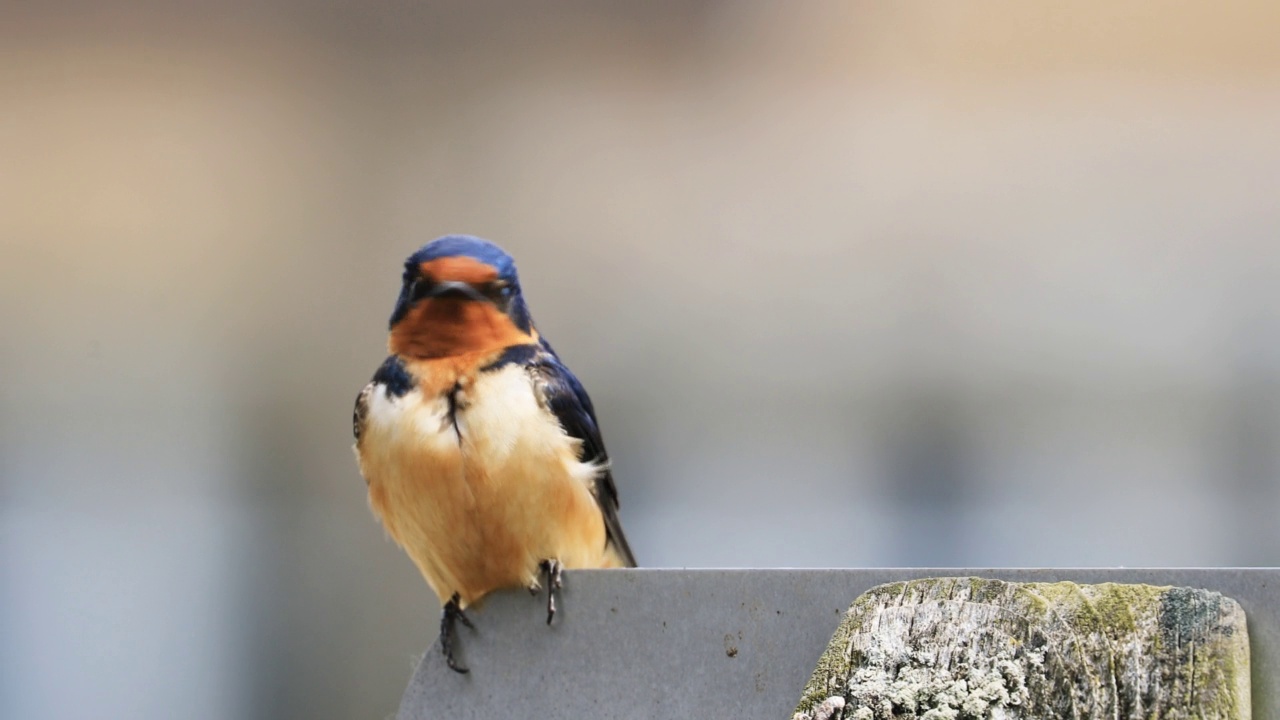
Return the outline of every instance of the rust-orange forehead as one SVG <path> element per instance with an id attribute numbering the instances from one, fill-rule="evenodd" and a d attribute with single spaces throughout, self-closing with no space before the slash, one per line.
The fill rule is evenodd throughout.
<path id="1" fill-rule="evenodd" d="M 482 284 L 498 279 L 498 270 L 488 264 L 473 258 L 462 256 L 440 258 L 420 263 L 419 268 L 422 274 L 437 282 L 457 281 L 472 284 Z"/>

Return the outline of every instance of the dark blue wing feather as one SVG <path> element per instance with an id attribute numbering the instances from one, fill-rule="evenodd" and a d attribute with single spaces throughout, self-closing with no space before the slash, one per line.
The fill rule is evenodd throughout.
<path id="1" fill-rule="evenodd" d="M 562 362 L 544 339 L 539 346 L 521 346 L 510 348 L 494 365 L 516 362 L 528 368 L 538 381 L 544 401 L 569 436 L 581 440 L 580 460 L 599 463 L 604 467 L 595 480 L 594 494 L 602 514 L 607 534 L 607 542 L 611 543 L 628 566 L 634 567 L 636 563 L 618 518 L 619 501 L 615 483 L 607 464 L 609 459 L 598 425 L 593 405 L 583 385 Z"/>

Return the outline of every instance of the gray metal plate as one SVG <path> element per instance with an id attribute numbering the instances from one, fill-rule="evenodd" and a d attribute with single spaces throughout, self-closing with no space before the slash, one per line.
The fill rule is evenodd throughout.
<path id="1" fill-rule="evenodd" d="M 1280 718 L 1280 568 L 1259 569 L 1056 569 L 690 570 L 645 569 L 567 572 L 555 625 L 545 625 L 545 598 L 518 591 L 498 593 L 470 612 L 478 630 L 459 628 L 460 658 L 473 670 L 469 675 L 457 675 L 446 668 L 437 645 L 427 651 L 404 696 L 397 720 L 491 718 L 614 718 L 715 717 L 787 719 L 841 615 L 857 595 L 878 584 L 920 577 L 969 575 L 1015 581 L 1121 582 L 1194 587 L 1218 591 L 1237 600 L 1246 612 L 1251 642 L 1254 718 Z M 436 611 L 423 609 L 434 620 Z"/>

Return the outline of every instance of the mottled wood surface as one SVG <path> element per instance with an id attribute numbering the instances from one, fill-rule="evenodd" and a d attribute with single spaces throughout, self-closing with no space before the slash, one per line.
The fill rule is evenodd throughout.
<path id="1" fill-rule="evenodd" d="M 1018 583 L 972 578 L 927 578 L 878 586 L 858 598 L 837 630 L 806 687 L 795 716 L 807 720 L 889 720 L 1081 719 L 1250 720 L 1249 644 L 1244 613 L 1235 601 L 1216 592 L 1184 588 L 1116 584 Z"/>

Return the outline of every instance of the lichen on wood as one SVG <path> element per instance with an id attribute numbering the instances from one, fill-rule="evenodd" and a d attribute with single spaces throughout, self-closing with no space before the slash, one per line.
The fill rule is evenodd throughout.
<path id="1" fill-rule="evenodd" d="M 1249 648 L 1244 613 L 1236 602 L 1217 593 L 1195 589 L 1121 584 L 1013 583 L 975 578 L 929 578 L 879 586 L 856 599 L 822 655 L 796 710 L 794 720 L 959 720 L 1072 719 L 1250 720 Z"/>

